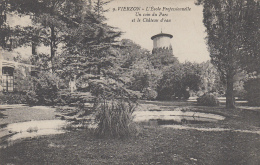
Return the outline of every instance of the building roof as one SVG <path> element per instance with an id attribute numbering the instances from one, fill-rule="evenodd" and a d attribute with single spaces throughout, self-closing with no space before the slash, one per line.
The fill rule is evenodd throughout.
<path id="1" fill-rule="evenodd" d="M 164 36 L 171 38 L 174 37 L 170 34 L 164 33 L 161 33 L 157 34 L 151 37 L 152 40 L 157 37 Z"/>

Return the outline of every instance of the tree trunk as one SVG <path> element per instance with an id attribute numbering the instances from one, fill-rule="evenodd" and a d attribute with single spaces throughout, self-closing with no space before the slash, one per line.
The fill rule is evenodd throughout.
<path id="1" fill-rule="evenodd" d="M 101 75 L 101 64 L 98 64 L 97 67 L 97 71 L 98 79 L 100 79 Z"/>
<path id="2" fill-rule="evenodd" d="M 56 39 L 54 26 L 51 26 L 51 45 L 50 43 L 51 51 L 51 55 L 50 59 L 51 63 L 51 70 L 53 74 L 54 71 L 54 58 L 56 50 L 56 45 L 55 41 Z"/>
<path id="3" fill-rule="evenodd" d="M 32 55 L 37 55 L 37 45 L 33 40 L 32 45 Z"/>
<path id="4" fill-rule="evenodd" d="M 33 57 L 31 61 L 32 63 L 32 65 L 36 65 L 37 62 L 35 61 L 38 61 L 37 56 L 36 58 L 37 54 L 37 45 L 33 40 L 32 43 L 32 57 Z"/>
<path id="5" fill-rule="evenodd" d="M 226 108 L 233 109 L 231 108 L 235 108 L 235 102 L 234 98 L 233 85 L 234 84 L 233 79 L 234 78 L 233 74 L 228 73 L 227 76 L 227 83 L 226 98 Z"/>

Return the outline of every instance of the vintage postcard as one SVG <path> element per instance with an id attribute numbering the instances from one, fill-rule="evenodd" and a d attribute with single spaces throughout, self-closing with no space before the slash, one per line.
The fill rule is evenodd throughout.
<path id="1" fill-rule="evenodd" d="M 260 164 L 260 59 L 259 50 L 260 4 L 259 0 L 98 0 L 0 0 L 0 165 L 40 164 L 82 164 L 87 165 L 118 164 L 161 164 L 222 165 L 230 164 L 253 165 Z"/>

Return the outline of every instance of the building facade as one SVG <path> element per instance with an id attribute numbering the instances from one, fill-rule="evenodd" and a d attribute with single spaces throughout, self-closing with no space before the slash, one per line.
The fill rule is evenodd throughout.
<path id="1" fill-rule="evenodd" d="M 12 92 L 21 90 L 18 84 L 22 82 L 21 81 L 19 78 L 24 77 L 35 74 L 36 70 L 36 67 L 33 65 L 31 65 L 23 63 L 15 62 L 12 58 L 11 54 L 3 51 L 1 51 L 0 54 L 0 91 L 3 92 Z M 26 84 L 23 85 L 26 86 Z"/>

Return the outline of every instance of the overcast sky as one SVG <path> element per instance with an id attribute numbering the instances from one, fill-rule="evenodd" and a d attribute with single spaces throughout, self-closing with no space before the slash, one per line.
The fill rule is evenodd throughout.
<path id="1" fill-rule="evenodd" d="M 171 40 L 174 55 L 182 62 L 187 61 L 203 62 L 210 59 L 205 40 L 206 35 L 205 28 L 202 21 L 203 19 L 202 6 L 197 6 L 194 4 L 194 0 L 114 0 L 105 7 L 111 10 L 105 14 L 108 19 L 107 23 L 112 26 L 117 27 L 123 32 L 124 32 L 121 38 L 127 38 L 133 40 L 134 42 L 151 51 L 153 46 L 151 36 L 162 32 L 171 34 L 174 36 Z M 20 17 L 10 18 L 9 23 L 24 25 L 31 23 L 29 19 L 21 19 Z M 141 7 L 139 12 L 142 16 L 136 16 L 136 11 L 123 11 L 126 7 Z M 29 56 L 31 53 L 31 48 L 23 49 L 17 49 L 22 55 Z M 176 10 L 176 8 L 185 8 L 189 10 L 185 11 L 163 11 L 163 8 L 171 8 Z M 150 19 L 158 19 L 158 22 L 143 22 L 143 18 Z M 156 12 L 157 16 L 144 16 L 142 14 L 152 14 Z M 161 22 L 160 23 L 161 18 L 170 20 L 170 22 Z M 160 8 L 160 11 L 151 11 L 153 7 L 155 9 Z M 160 12 L 168 16 L 159 16 Z M 139 17 L 141 22 L 136 22 Z M 131 21 L 135 18 L 135 22 Z M 131 10 L 132 8 L 127 8 Z"/>
<path id="2" fill-rule="evenodd" d="M 163 33 L 168 33 L 173 35 L 171 42 L 173 49 L 174 55 L 182 62 L 186 61 L 184 60 L 191 61 L 202 62 L 210 59 L 205 40 L 206 35 L 205 28 L 203 24 L 203 7 L 194 5 L 194 0 L 113 0 L 107 7 L 111 9 L 106 15 L 108 19 L 108 24 L 117 27 L 124 32 L 123 38 L 127 38 L 133 40 L 134 42 L 151 51 L 153 46 L 152 41 L 150 37 L 161 32 L 161 28 Z M 152 14 L 151 8 L 161 8 L 162 14 L 168 14 L 168 16 L 140 16 L 135 16 L 136 11 L 118 11 L 118 7 L 141 7 L 143 10 L 138 13 L 144 14 L 148 13 Z M 164 18 L 169 19 L 172 21 L 163 23 L 159 22 L 132 22 L 132 19 L 136 19 L 138 18 L 142 19 L 145 18 L 150 18 L 159 19 Z M 163 7 L 180 8 L 184 8 L 189 7 L 191 11 L 162 11 Z M 155 13 L 159 14 L 161 11 L 156 11 Z M 112 11 L 114 7 L 117 11 Z M 145 11 L 148 7 L 149 11 Z"/>

